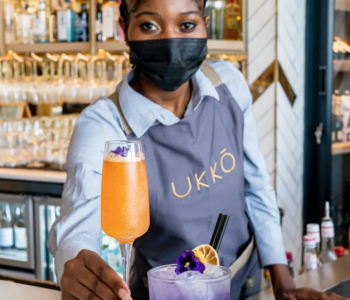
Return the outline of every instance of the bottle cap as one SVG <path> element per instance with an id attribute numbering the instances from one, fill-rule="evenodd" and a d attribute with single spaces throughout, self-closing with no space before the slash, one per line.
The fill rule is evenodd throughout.
<path id="1" fill-rule="evenodd" d="M 316 243 L 319 243 L 320 241 L 320 225 L 315 223 L 311 223 L 313 224 L 307 224 L 307 235 L 312 236 L 316 238 Z"/>
<path id="2" fill-rule="evenodd" d="M 286 252 L 286 256 L 288 261 L 293 262 L 293 256 L 291 252 Z"/>
<path id="3" fill-rule="evenodd" d="M 304 235 L 304 246 L 310 248 L 316 248 L 316 241 L 315 237 L 306 235 L 305 237 Z"/>
<path id="4" fill-rule="evenodd" d="M 335 248 L 335 252 L 338 258 L 343 257 L 345 254 L 345 248 L 341 246 L 339 247 L 335 247 L 334 250 Z"/>
<path id="5" fill-rule="evenodd" d="M 321 225 L 321 236 L 324 238 L 333 238 L 334 236 L 334 225 L 332 221 L 330 220 L 324 220 Z"/>

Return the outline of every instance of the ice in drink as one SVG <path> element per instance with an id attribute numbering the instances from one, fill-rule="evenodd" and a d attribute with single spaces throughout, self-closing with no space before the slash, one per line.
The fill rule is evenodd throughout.
<path id="1" fill-rule="evenodd" d="M 103 165 L 101 196 L 101 222 L 103 231 L 109 236 L 114 238 L 120 243 L 133 243 L 135 239 L 146 233 L 150 224 L 150 218 L 148 192 L 147 175 L 145 161 L 140 152 L 137 157 L 125 157 L 111 153 L 107 153 L 104 158 Z"/>
<path id="2" fill-rule="evenodd" d="M 205 264 L 206 268 L 203 274 L 196 271 L 188 271 L 178 275 L 175 272 L 176 265 L 169 265 L 156 268 L 153 269 L 148 272 L 148 283 L 150 296 L 150 300 L 226 300 L 230 300 L 231 274 L 230 270 L 226 268 Z"/>

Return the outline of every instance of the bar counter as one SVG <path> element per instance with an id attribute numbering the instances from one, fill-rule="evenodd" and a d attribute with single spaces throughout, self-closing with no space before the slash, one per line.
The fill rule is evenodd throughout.
<path id="1" fill-rule="evenodd" d="M 347 297 L 350 290 L 350 284 L 345 287 L 338 288 L 340 283 L 345 283 L 346 280 L 350 279 L 350 255 L 348 255 L 332 263 L 327 264 L 314 271 L 297 276 L 295 279 L 297 287 L 305 287 L 323 291 L 331 290 L 331 291 L 343 293 L 342 296 Z M 61 299 L 61 294 L 58 290 L 47 289 L 39 287 L 45 285 L 45 282 L 41 281 L 29 280 L 26 284 L 22 284 L 14 282 L 13 281 L 21 282 L 25 281 L 23 279 L 13 278 L 12 282 L 10 278 L 2 281 L 0 276 L 0 291 L 1 299 L 12 300 L 24 299 L 29 300 L 45 299 L 46 300 L 57 300 Z M 248 299 L 250 300 L 273 300 L 274 296 L 272 290 L 268 290 L 264 291 L 257 295 Z M 32 284 L 36 284 L 38 286 L 29 286 Z M 48 287 L 51 283 L 47 283 Z"/>

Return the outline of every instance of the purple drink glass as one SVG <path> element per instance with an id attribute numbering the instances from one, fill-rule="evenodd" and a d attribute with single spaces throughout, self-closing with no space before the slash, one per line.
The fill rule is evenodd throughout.
<path id="1" fill-rule="evenodd" d="M 176 276 L 175 270 L 176 265 L 168 265 L 152 269 L 148 273 L 148 283 L 150 296 L 150 300 L 226 300 L 230 300 L 231 277 L 231 273 L 229 269 L 222 267 L 218 267 L 210 265 L 206 265 L 206 272 L 202 274 L 196 271 L 189 271 Z"/>

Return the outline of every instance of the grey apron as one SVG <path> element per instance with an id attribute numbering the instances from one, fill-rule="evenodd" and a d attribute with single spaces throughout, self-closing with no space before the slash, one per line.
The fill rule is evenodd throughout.
<path id="1" fill-rule="evenodd" d="M 207 96 L 198 108 L 179 122 L 171 126 L 158 125 L 150 128 L 140 139 L 144 143 L 149 189 L 151 223 L 148 232 L 134 242 L 134 262 L 131 273 L 130 284 L 133 299 L 148 299 L 147 270 L 158 266 L 175 263 L 176 258 L 184 251 L 192 249 L 201 244 L 209 244 L 219 213 L 231 215 L 219 253 L 221 266 L 230 267 L 244 252 L 247 257 L 239 268 L 232 280 L 231 291 L 231 299 L 242 299 L 260 291 L 261 271 L 259 265 L 257 252 L 251 242 L 253 238 L 249 228 L 248 218 L 245 212 L 245 187 L 243 163 L 244 156 L 243 141 L 244 117 L 239 106 L 213 69 L 207 65 L 203 65 L 202 70 L 216 87 L 220 101 Z M 118 95 L 110 98 L 117 105 L 128 140 L 137 140 L 136 136 L 131 131 L 125 120 L 119 105 Z M 251 251 L 244 251 L 249 247 Z"/>

